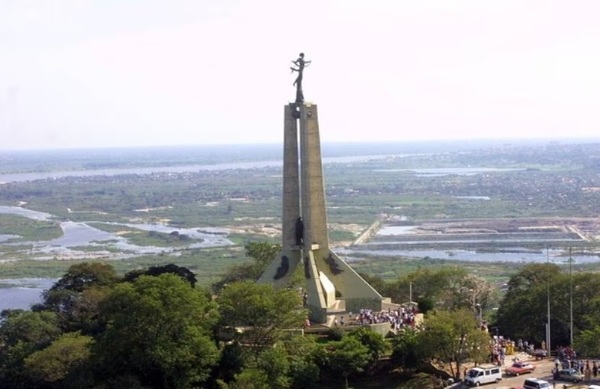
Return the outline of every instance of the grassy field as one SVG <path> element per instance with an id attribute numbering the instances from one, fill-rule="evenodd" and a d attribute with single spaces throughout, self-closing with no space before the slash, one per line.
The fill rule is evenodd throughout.
<path id="1" fill-rule="evenodd" d="M 48 171 L 166 166 L 182 166 L 191 164 L 232 163 L 227 169 L 206 169 L 138 174 L 102 175 L 30 180 L 0 185 L 0 205 L 26 204 L 27 208 L 53 214 L 60 220 L 84 222 L 108 232 L 118 232 L 135 244 L 174 248 L 178 253 L 174 256 L 165 253 L 154 256 L 131 257 L 110 262 L 121 272 L 156 264 L 175 263 L 193 268 L 204 286 L 216 279 L 230 266 L 243 260 L 243 243 L 248 240 L 279 242 L 277 236 L 263 234 L 270 224 L 279 228 L 282 202 L 282 168 L 276 165 L 252 168 L 237 168 L 234 163 L 281 158 L 281 147 L 247 149 L 224 147 L 217 153 L 206 148 L 191 148 L 156 150 L 69 152 L 62 156 L 49 153 L 23 153 L 6 159 L 0 170 L 9 173 Z M 480 146 L 441 144 L 429 149 L 414 145 L 381 145 L 376 148 L 366 145 L 337 149 L 323 148 L 334 155 L 373 155 L 384 152 L 387 157 L 361 160 L 324 163 L 324 174 L 330 237 L 333 243 L 351 241 L 380 216 L 410 221 L 427 220 L 538 217 L 568 218 L 600 215 L 600 192 L 589 188 L 600 188 L 597 157 L 600 145 L 540 143 L 529 144 L 488 144 Z M 504 280 L 518 268 L 519 264 L 461 262 L 398 258 L 368 258 L 351 264 L 359 271 L 390 280 L 420 267 L 450 265 L 462 266 L 491 280 Z M 237 246 L 223 249 L 186 250 L 187 240 L 178 236 L 144 231 L 129 227 L 111 225 L 106 223 L 158 223 L 181 228 L 225 227 L 234 232 L 230 238 Z M 56 260 L 40 261 L 31 259 L 29 245 L 14 246 L 0 242 L 0 277 L 59 276 L 74 262 Z M 22 241 L 47 241 L 62 235 L 58 223 L 36 221 L 18 216 L 0 214 L 0 234 L 15 234 Z M 484 196 L 490 199 L 484 202 L 464 200 L 464 196 Z M 435 172 L 437 168 L 456 169 L 445 173 Z M 116 252 L 107 241 L 105 251 Z M 483 172 L 470 173 L 478 168 L 489 168 Z M 78 247 L 84 252 L 93 252 L 92 248 Z"/>
<path id="2" fill-rule="evenodd" d="M 191 250 L 178 256 L 161 255 L 136 257 L 123 260 L 93 260 L 107 263 L 114 267 L 118 273 L 122 275 L 132 270 L 141 269 L 146 269 L 151 266 L 158 266 L 172 263 L 189 268 L 196 273 L 200 286 L 209 286 L 218 279 L 228 268 L 245 260 L 243 248 L 238 247 L 227 249 L 213 249 Z M 65 274 L 71 265 L 89 260 L 71 260 L 67 261 L 51 260 L 40 261 L 23 259 L 0 264 L 0 278 L 58 278 Z"/>
<path id="3" fill-rule="evenodd" d="M 0 214 L 0 234 L 9 234 L 19 236 L 16 238 L 10 239 L 12 241 L 50 240 L 62 236 L 62 231 L 58 222 L 50 221 L 43 221 L 35 220 L 21 216 L 8 214 Z"/>

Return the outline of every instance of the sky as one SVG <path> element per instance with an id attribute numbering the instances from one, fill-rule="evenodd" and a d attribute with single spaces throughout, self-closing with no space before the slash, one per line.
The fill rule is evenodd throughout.
<path id="1" fill-rule="evenodd" d="M 436 139 L 588 138 L 600 135 L 600 1 L 592 0 L 361 0 L 0 0 L 0 150 L 259 143 L 283 142 L 283 107 L 296 98 L 290 64 L 302 51 L 312 63 L 305 69 L 303 83 L 305 100 L 318 105 L 321 142 L 395 142 Z"/>

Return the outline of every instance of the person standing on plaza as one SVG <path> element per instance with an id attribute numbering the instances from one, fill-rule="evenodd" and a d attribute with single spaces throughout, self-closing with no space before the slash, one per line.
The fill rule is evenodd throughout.
<path id="1" fill-rule="evenodd" d="M 590 383 L 592 373 L 589 364 L 589 362 L 587 362 L 586 365 L 584 372 L 584 382 L 586 383 Z"/>

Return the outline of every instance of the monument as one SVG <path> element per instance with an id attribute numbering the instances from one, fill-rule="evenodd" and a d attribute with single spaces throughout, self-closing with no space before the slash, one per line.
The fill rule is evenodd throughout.
<path id="1" fill-rule="evenodd" d="M 290 69 L 298 74 L 293 84 L 296 88 L 296 101 L 284 106 L 283 198 L 282 217 L 282 250 L 258 280 L 262 283 L 270 283 L 279 288 L 286 287 L 298 266 L 302 266 L 306 281 L 307 297 L 306 302 L 311 322 L 326 323 L 329 315 L 347 312 L 357 312 L 363 308 L 380 311 L 384 302 L 382 296 L 330 249 L 327 222 L 317 105 L 305 102 L 302 87 L 304 69 L 310 64 L 301 53 L 298 59 L 292 62 L 295 66 Z"/>

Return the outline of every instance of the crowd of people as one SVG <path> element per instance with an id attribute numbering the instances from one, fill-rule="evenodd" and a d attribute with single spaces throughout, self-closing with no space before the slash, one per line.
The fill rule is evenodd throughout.
<path id="1" fill-rule="evenodd" d="M 418 312 L 416 305 L 407 304 L 394 309 L 389 309 L 385 311 L 376 312 L 370 309 L 360 309 L 357 315 L 350 314 L 350 322 L 347 324 L 358 325 L 366 325 L 382 323 L 390 323 L 391 329 L 396 332 L 404 328 L 413 327 L 415 326 L 415 319 Z M 334 327 L 336 324 L 345 325 L 344 318 L 343 315 L 340 319 L 339 323 L 334 322 Z"/>
<path id="2" fill-rule="evenodd" d="M 573 369 L 579 372 L 584 376 L 583 381 L 589 383 L 592 378 L 596 379 L 599 372 L 599 367 L 595 360 L 590 363 L 589 359 L 585 361 L 578 359 L 577 354 L 571 347 L 559 347 L 557 350 L 557 355 L 555 361 L 555 367 L 553 371 L 555 378 L 558 376 L 560 369 Z"/>
<path id="3" fill-rule="evenodd" d="M 542 342 L 539 349 L 536 349 L 534 344 L 529 342 L 526 340 L 519 339 L 516 341 L 500 336 L 493 336 L 491 342 L 491 349 L 490 362 L 499 365 L 504 365 L 506 361 L 506 356 L 516 354 L 520 352 L 524 352 L 531 355 L 538 356 L 537 353 L 543 353 L 543 357 L 547 355 L 545 351 L 545 342 Z M 516 357 L 510 359 L 510 363 L 518 362 L 518 358 Z"/>

